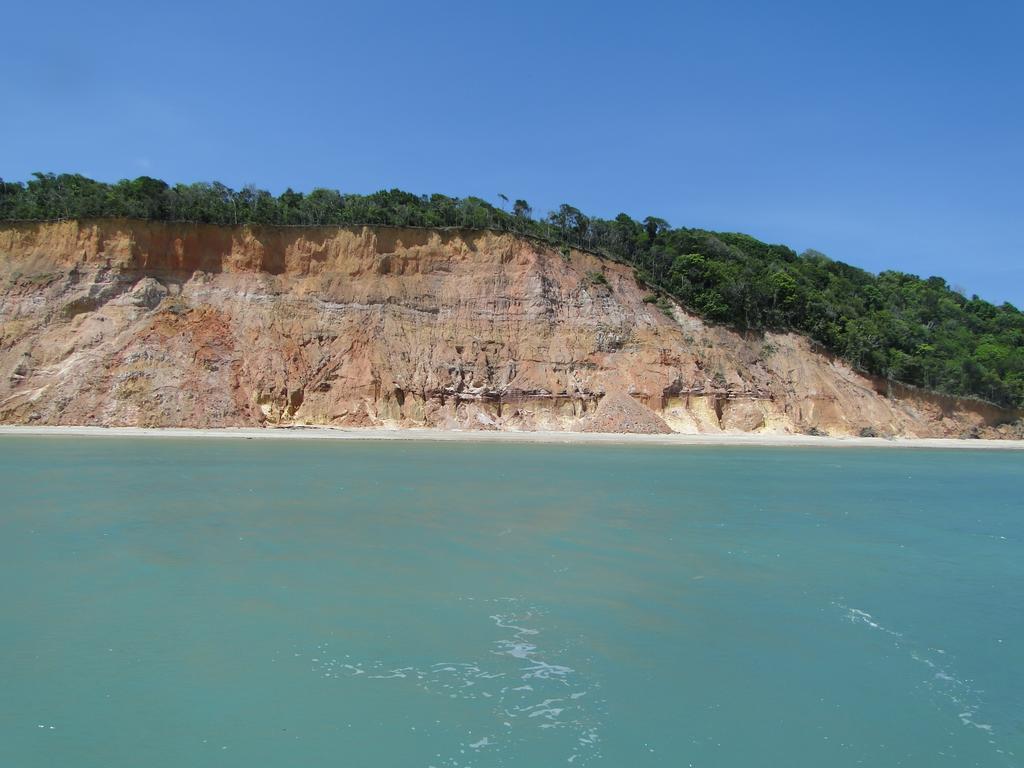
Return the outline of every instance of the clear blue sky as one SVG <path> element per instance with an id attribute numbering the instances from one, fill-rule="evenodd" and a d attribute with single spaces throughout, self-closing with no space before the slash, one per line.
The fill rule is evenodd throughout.
<path id="1" fill-rule="evenodd" d="M 419 193 L 523 197 L 541 214 L 567 201 L 594 215 L 661 215 L 673 224 L 739 231 L 801 250 L 809 247 L 874 271 L 889 268 L 945 277 L 968 292 L 1024 307 L 1024 2 L 630 2 L 477 2 L 8 3 L 4 11 L 0 176 L 23 181 L 33 170 L 78 172 L 107 181 L 144 174 L 177 181 L 219 180 L 236 188 L 249 182 L 276 192 L 325 186 L 358 193 L 396 187 Z"/>

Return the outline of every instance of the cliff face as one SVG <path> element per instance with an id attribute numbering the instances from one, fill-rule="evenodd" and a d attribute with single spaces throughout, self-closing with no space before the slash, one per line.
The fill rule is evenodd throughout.
<path id="1" fill-rule="evenodd" d="M 856 434 L 869 427 L 880 435 L 958 436 L 972 430 L 986 437 L 1011 436 L 1013 415 L 985 405 L 902 390 L 894 397 L 884 386 L 813 350 L 804 338 L 786 334 L 744 337 L 724 328 L 711 327 L 676 307 L 671 318 L 642 299 L 650 293 L 637 284 L 630 269 L 580 252 L 562 253 L 509 235 L 395 229 L 227 227 L 103 220 L 0 227 L 0 423 L 166 426 L 235 426 L 271 424 L 418 426 L 477 429 L 717 432 L 721 430 Z"/>

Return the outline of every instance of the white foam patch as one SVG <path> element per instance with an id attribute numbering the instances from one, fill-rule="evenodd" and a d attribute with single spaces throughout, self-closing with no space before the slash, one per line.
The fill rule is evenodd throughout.
<path id="1" fill-rule="evenodd" d="M 543 613 L 535 607 L 520 608 L 520 601 L 508 598 L 471 601 L 502 605 L 501 612 L 486 616 L 495 629 L 502 633 L 486 648 L 481 648 L 478 660 L 442 660 L 424 666 L 394 665 L 379 661 L 352 661 L 347 654 L 331 657 L 320 644 L 312 657 L 312 670 L 327 678 L 358 679 L 361 684 L 408 685 L 428 694 L 477 703 L 493 720 L 496 731 L 473 741 L 466 740 L 451 749 L 450 756 L 437 755 L 436 768 L 467 766 L 467 749 L 476 752 L 486 749 L 503 766 L 506 757 L 512 761 L 522 746 L 539 738 L 552 741 L 547 753 L 557 755 L 560 749 L 566 761 L 580 766 L 601 758 L 599 733 L 605 704 L 596 694 L 598 686 L 558 657 L 567 651 L 553 651 L 544 647 L 542 630 L 536 626 Z"/>

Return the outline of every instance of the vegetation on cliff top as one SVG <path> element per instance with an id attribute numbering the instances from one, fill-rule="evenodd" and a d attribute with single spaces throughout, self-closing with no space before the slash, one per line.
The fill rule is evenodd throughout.
<path id="1" fill-rule="evenodd" d="M 78 175 L 37 174 L 27 183 L 0 182 L 0 220 L 44 220 L 107 217 L 228 224 L 315 225 L 384 225 L 475 228 L 509 231 L 590 250 L 634 266 L 638 279 L 672 296 L 707 319 L 753 330 L 792 330 L 804 333 L 858 368 L 883 377 L 951 394 L 979 397 L 1006 406 L 1024 407 L 1024 314 L 1008 303 L 999 306 L 952 290 L 941 277 L 921 278 L 891 270 L 875 275 L 811 251 L 798 254 L 786 246 L 766 244 L 746 235 L 673 227 L 655 216 L 638 222 L 624 213 L 610 220 L 589 217 L 568 204 L 538 219 L 525 201 L 504 198 L 500 208 L 476 197 L 419 196 L 395 189 L 362 196 L 318 188 L 306 195 L 289 189 L 277 196 L 249 186 L 237 192 L 219 183 L 170 186 L 148 176 L 107 185 Z"/>

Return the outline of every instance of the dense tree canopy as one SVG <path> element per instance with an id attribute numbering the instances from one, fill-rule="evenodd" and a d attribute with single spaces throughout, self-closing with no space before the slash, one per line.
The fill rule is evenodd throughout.
<path id="1" fill-rule="evenodd" d="M 0 220 L 44 220 L 101 217 L 123 217 L 225 224 L 318 225 L 386 225 L 491 229 L 517 232 L 554 243 L 588 249 L 634 266 L 637 278 L 711 320 L 750 330 L 795 330 L 806 334 L 861 369 L 891 379 L 951 394 L 979 397 L 1007 406 L 1024 407 L 1024 314 L 1010 304 L 995 305 L 950 289 L 942 278 L 916 276 L 890 271 L 875 275 L 810 251 L 799 255 L 785 246 L 765 244 L 747 235 L 671 227 L 662 219 L 648 216 L 641 223 L 622 213 L 612 220 L 592 218 L 568 204 L 538 220 L 526 200 L 515 200 L 510 213 L 476 197 L 419 196 L 398 190 L 361 195 L 316 188 L 306 195 L 289 189 L 277 196 L 250 186 L 236 191 L 216 182 L 172 186 L 148 176 L 107 185 L 78 175 L 36 174 L 28 183 L 0 183 Z"/>

